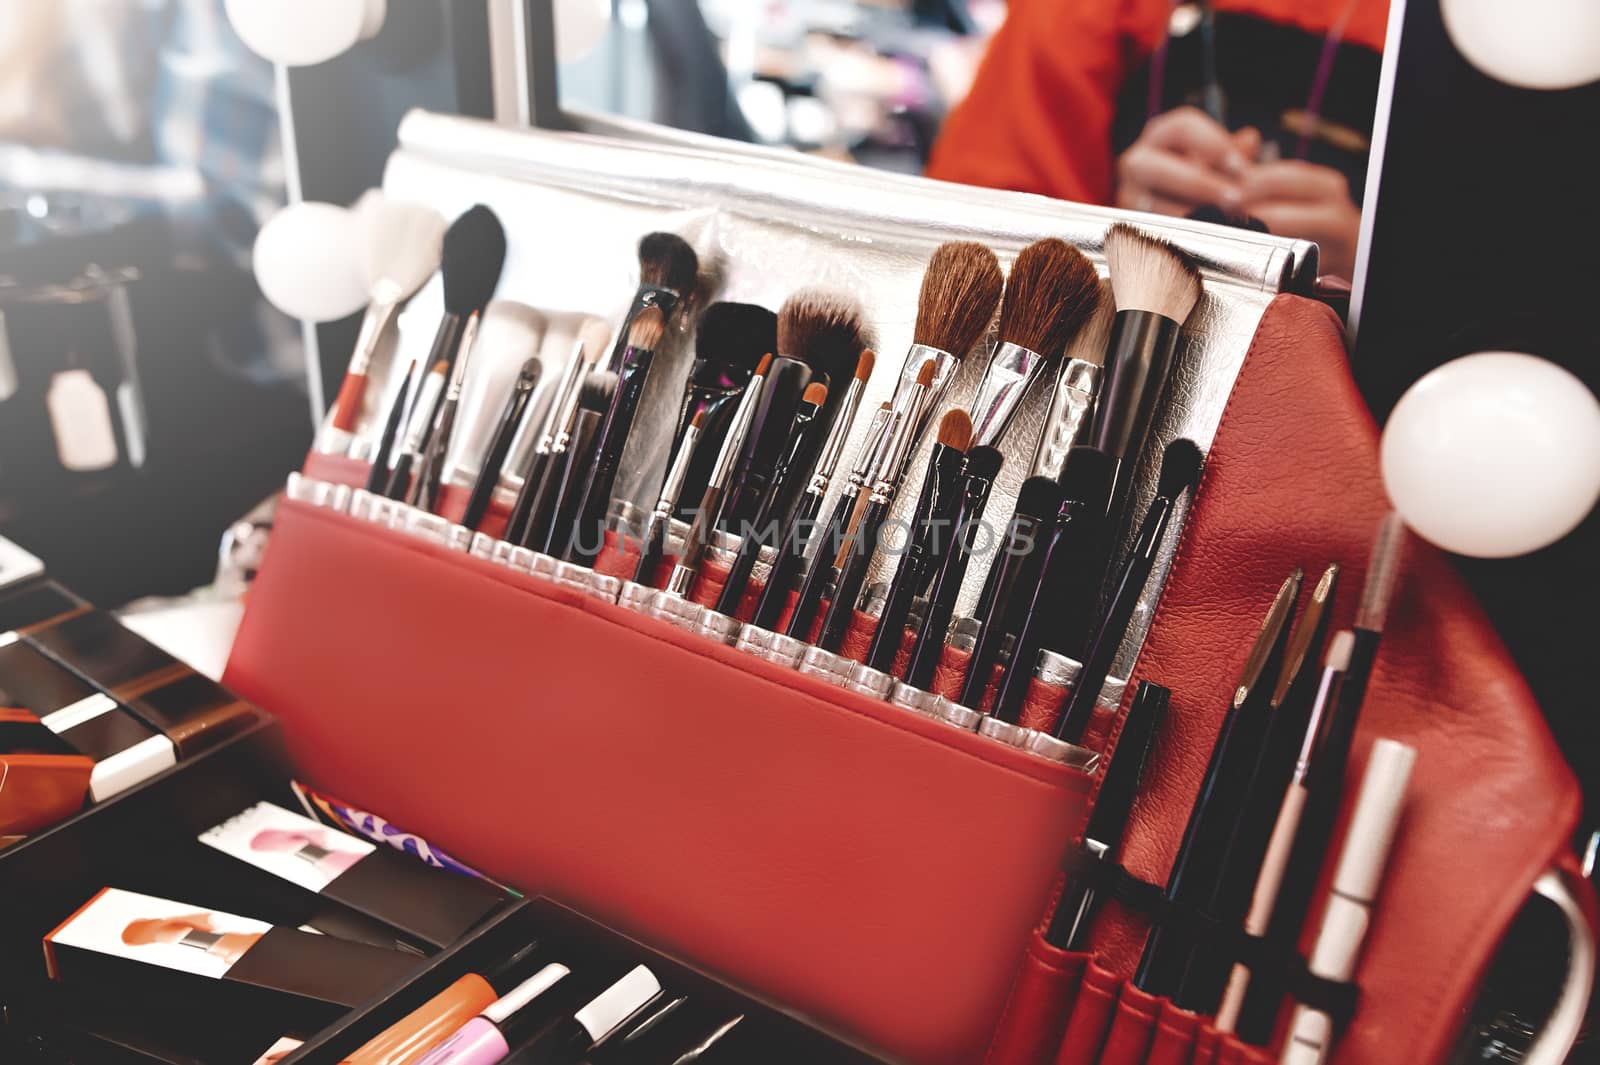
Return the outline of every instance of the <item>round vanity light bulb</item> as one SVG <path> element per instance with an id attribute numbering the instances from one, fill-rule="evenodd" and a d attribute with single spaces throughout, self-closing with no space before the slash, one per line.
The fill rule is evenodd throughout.
<path id="1" fill-rule="evenodd" d="M 240 39 L 253 51 L 275 63 L 291 66 L 314 65 L 341 55 L 360 41 L 374 36 L 382 26 L 387 14 L 387 0 L 225 0 L 225 11 Z"/>
<path id="2" fill-rule="evenodd" d="M 1381 468 L 1390 500 L 1411 530 L 1445 550 L 1474 557 L 1512 557 L 1545 548 L 1576 528 L 1600 498 L 1600 402 L 1579 378 L 1548 360 L 1522 353 L 1482 352 L 1454 360 L 1426 374 L 1405 393 L 1389 418 L 1381 444 Z"/>
<path id="3" fill-rule="evenodd" d="M 361 310 L 368 301 L 368 289 L 360 264 L 360 220 L 353 211 L 328 203 L 302 202 L 281 209 L 260 230 L 253 249 L 253 270 L 263 294 L 274 306 L 293 317 L 313 322 L 335 321 Z"/>
<path id="4" fill-rule="evenodd" d="M 1600 4 L 1590 0 L 1476 0 L 1440 0 L 1442 22 L 1455 46 L 1481 72 L 1514 87 L 1543 90 L 1567 89 L 1600 79 Z"/>

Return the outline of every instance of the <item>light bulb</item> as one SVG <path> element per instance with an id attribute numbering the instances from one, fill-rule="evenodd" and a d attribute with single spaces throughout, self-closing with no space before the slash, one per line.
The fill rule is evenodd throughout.
<path id="1" fill-rule="evenodd" d="M 1600 403 L 1579 378 L 1548 360 L 1521 353 L 1483 352 L 1456 359 L 1426 374 L 1405 393 L 1389 418 L 1381 444 L 1382 472 L 1390 500 L 1413 531 L 1443 549 L 1465 555 L 1490 558 L 1518 556 L 1548 546 L 1576 528 L 1600 498 Z"/>
<path id="2" fill-rule="evenodd" d="M 1514 87 L 1545 90 L 1567 89 L 1600 79 L 1600 3 L 1590 0 L 1454 0 L 1440 0 L 1442 22 L 1455 46 L 1481 72 Z"/>
<path id="3" fill-rule="evenodd" d="M 240 39 L 252 50 L 275 63 L 291 66 L 314 65 L 341 55 L 360 41 L 374 36 L 382 26 L 387 13 L 387 0 L 225 0 L 225 11 Z"/>
<path id="4" fill-rule="evenodd" d="M 276 307 L 288 315 L 315 323 L 342 319 L 366 306 L 369 292 L 360 265 L 360 222 L 355 212 L 329 203 L 301 202 L 282 209 L 261 228 L 254 245 L 253 262 L 254 272 L 263 294 Z"/>

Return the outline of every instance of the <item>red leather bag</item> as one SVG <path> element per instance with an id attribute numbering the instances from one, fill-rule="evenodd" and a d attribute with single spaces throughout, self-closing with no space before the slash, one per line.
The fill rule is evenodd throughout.
<path id="1" fill-rule="evenodd" d="M 295 758 L 312 781 L 386 814 L 517 887 L 550 893 L 884 1054 L 919 1063 L 1165 1063 L 1271 1060 L 1127 984 L 1148 927 L 1143 917 L 1108 903 L 1087 954 L 1054 951 L 1035 932 L 1057 888 L 1059 857 L 1080 828 L 1092 779 L 764 662 L 574 591 L 316 506 L 285 503 L 225 680 L 282 718 Z M 1502 645 L 1443 558 L 1413 542 L 1363 714 L 1352 773 L 1378 734 L 1406 741 L 1421 751 L 1402 828 L 1361 961 L 1359 1010 L 1335 1053 L 1338 1062 L 1443 1062 L 1493 950 L 1536 879 L 1565 854 L 1580 806 L 1576 786 Z M 1338 322 L 1318 303 L 1280 296 L 1263 317 L 1217 434 L 1136 676 L 1171 687 L 1173 701 L 1125 839 L 1124 862 L 1143 879 L 1164 882 L 1230 692 L 1265 605 L 1288 569 L 1339 560 L 1347 567 L 1333 623 L 1349 624 L 1373 530 L 1386 505 L 1377 475 L 1375 428 L 1347 374 Z M 313 456 L 306 471 L 358 484 L 361 471 Z M 1053 693 L 1040 689 L 1033 713 L 1050 713 Z"/>

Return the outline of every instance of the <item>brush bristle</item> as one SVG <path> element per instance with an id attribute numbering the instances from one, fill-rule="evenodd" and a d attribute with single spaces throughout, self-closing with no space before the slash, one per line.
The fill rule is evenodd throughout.
<path id="1" fill-rule="evenodd" d="M 696 412 L 691 421 L 691 428 L 698 430 L 702 429 L 706 416 L 704 409 Z"/>
<path id="2" fill-rule="evenodd" d="M 826 375 L 830 381 L 842 379 L 856 365 L 862 351 L 872 346 L 874 340 L 864 320 L 864 313 L 858 301 L 846 294 L 820 289 L 810 289 L 793 293 L 778 311 L 776 352 L 802 360 L 815 372 Z"/>
<path id="3" fill-rule="evenodd" d="M 875 353 L 870 349 L 862 352 L 856 366 L 854 375 L 855 379 L 865 384 L 869 381 L 875 366 Z"/>
<path id="4" fill-rule="evenodd" d="M 744 374 L 752 372 L 762 356 L 775 349 L 777 342 L 777 316 L 767 308 L 754 304 L 730 302 L 716 302 L 707 307 L 700 317 L 696 337 L 696 358 Z"/>
<path id="5" fill-rule="evenodd" d="M 1192 440 L 1181 438 L 1169 444 L 1164 453 L 1158 479 L 1157 496 L 1173 499 L 1195 484 L 1203 456 Z"/>
<path id="6" fill-rule="evenodd" d="M 660 308 L 655 306 L 646 306 L 635 315 L 629 326 L 628 337 L 628 345 L 633 348 L 654 350 L 660 341 L 664 330 L 664 317 Z"/>
<path id="7" fill-rule="evenodd" d="M 1039 476 L 1027 479 L 1020 487 L 1016 504 L 1016 512 L 1040 519 L 1056 514 L 1061 503 L 1061 490 L 1053 478 Z"/>
<path id="8" fill-rule="evenodd" d="M 519 386 L 530 387 L 537 382 L 543 371 L 543 362 L 535 355 L 524 362 L 519 372 Z"/>
<path id="9" fill-rule="evenodd" d="M 1125 223 L 1117 223 L 1109 229 L 1105 243 L 1105 251 L 1117 311 L 1141 310 L 1164 316 L 1182 325 L 1200 297 L 1202 285 L 1199 270 L 1188 256 L 1166 241 Z"/>
<path id="10" fill-rule="evenodd" d="M 503 226 L 492 210 L 481 204 L 469 209 L 452 223 L 444 235 L 441 265 L 445 308 L 449 313 L 463 316 L 482 309 L 492 296 L 500 278 L 506 251 L 506 238 Z"/>
<path id="11" fill-rule="evenodd" d="M 596 318 L 588 318 L 578 330 L 577 338 L 582 344 L 581 357 L 589 364 L 594 364 L 608 352 L 611 341 L 611 328 L 604 320 Z"/>
<path id="12" fill-rule="evenodd" d="M 450 369 L 448 360 L 440 359 L 434 363 L 429 372 L 443 375 L 448 375 Z"/>
<path id="13" fill-rule="evenodd" d="M 994 253 L 982 244 L 962 241 L 943 244 L 933 253 L 922 282 L 913 337 L 915 343 L 948 352 L 959 358 L 964 357 L 988 329 L 1004 285 L 1002 270 Z"/>
<path id="14" fill-rule="evenodd" d="M 1356 620 L 1357 627 L 1378 632 L 1382 631 L 1396 584 L 1406 542 L 1407 530 L 1398 512 L 1390 512 L 1380 521 L 1369 560 L 1368 569 Z"/>
<path id="15" fill-rule="evenodd" d="M 1354 635 L 1350 630 L 1341 630 L 1334 635 L 1330 641 L 1324 663 L 1326 668 L 1342 672 L 1348 669 L 1353 649 Z"/>
<path id="16" fill-rule="evenodd" d="M 441 261 L 446 222 L 438 212 L 426 204 L 383 198 L 363 216 L 362 269 L 374 299 L 401 300 L 413 295 L 438 268 Z"/>
<path id="17" fill-rule="evenodd" d="M 1049 238 L 1031 243 L 1019 253 L 1006 283 L 999 314 L 998 338 L 1002 342 L 1014 343 L 1050 359 L 1059 358 L 1072 338 L 1093 316 L 1100 300 L 1099 276 L 1092 262 L 1078 248 L 1063 240 Z"/>
<path id="18" fill-rule="evenodd" d="M 770 367 L 773 360 L 773 356 L 770 352 L 763 356 L 756 369 L 755 376 L 765 377 Z"/>
<path id="19" fill-rule="evenodd" d="M 641 286 L 662 287 L 686 297 L 693 290 L 698 270 L 698 259 L 692 247 L 678 235 L 665 232 L 652 232 L 642 237 L 638 246 Z"/>
<path id="20" fill-rule="evenodd" d="M 594 411 L 604 411 L 610 407 L 618 382 L 617 375 L 606 371 L 597 371 L 587 375 L 580 388 L 579 405 L 582 409 Z"/>
<path id="21" fill-rule="evenodd" d="M 966 452 L 971 443 L 973 428 L 970 416 L 965 410 L 957 408 L 946 412 L 939 424 L 937 435 L 937 442 L 947 447 Z"/>
<path id="22" fill-rule="evenodd" d="M 811 382 L 806 388 L 802 398 L 803 403 L 821 406 L 826 402 L 828 395 L 828 386 L 821 382 Z"/>
<path id="23" fill-rule="evenodd" d="M 936 372 L 937 365 L 935 360 L 929 359 L 923 363 L 918 372 L 915 383 L 919 386 L 926 388 L 931 386 Z"/>
<path id="24" fill-rule="evenodd" d="M 1102 281 L 1097 286 L 1099 295 L 1095 309 L 1089 320 L 1074 339 L 1068 353 L 1071 357 L 1103 366 L 1115 318 L 1116 308 L 1107 283 Z"/>
<path id="25" fill-rule="evenodd" d="M 963 472 L 968 479 L 976 478 L 991 480 L 997 475 L 1003 463 L 1003 455 L 999 449 L 991 446 L 979 445 L 972 448 L 967 452 Z"/>

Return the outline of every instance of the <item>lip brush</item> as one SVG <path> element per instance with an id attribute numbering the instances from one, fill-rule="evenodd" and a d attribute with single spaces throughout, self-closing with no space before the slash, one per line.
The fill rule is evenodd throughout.
<path id="1" fill-rule="evenodd" d="M 1209 895 L 1218 873 L 1221 850 L 1240 811 L 1242 787 L 1258 755 L 1264 720 L 1265 699 L 1260 695 L 1261 679 L 1281 652 L 1304 575 L 1298 568 L 1283 582 L 1252 647 L 1212 750 L 1208 765 L 1165 887 L 1165 897 L 1174 904 L 1197 906 Z M 1150 995 L 1171 996 L 1185 972 L 1194 947 L 1191 938 L 1175 928 L 1157 925 L 1149 933 L 1133 984 Z"/>
<path id="2" fill-rule="evenodd" d="M 1068 743 L 1079 743 L 1093 715 L 1095 705 L 1146 585 L 1181 496 L 1193 488 L 1200 472 L 1201 456 L 1194 442 L 1181 438 L 1168 446 L 1163 457 L 1157 489 L 1105 614 L 1083 657 L 1082 668 L 1070 698 L 1056 724 L 1054 735 Z"/>
<path id="3" fill-rule="evenodd" d="M 815 523 L 842 456 L 866 383 L 870 379 L 875 363 L 875 354 L 869 350 L 861 353 L 852 379 L 829 428 L 813 471 L 796 507 L 779 539 L 777 556 L 758 601 L 753 624 L 769 630 L 775 629 L 786 605 L 789 593 L 802 575 L 805 563 L 805 551 L 802 532 L 811 528 Z"/>

